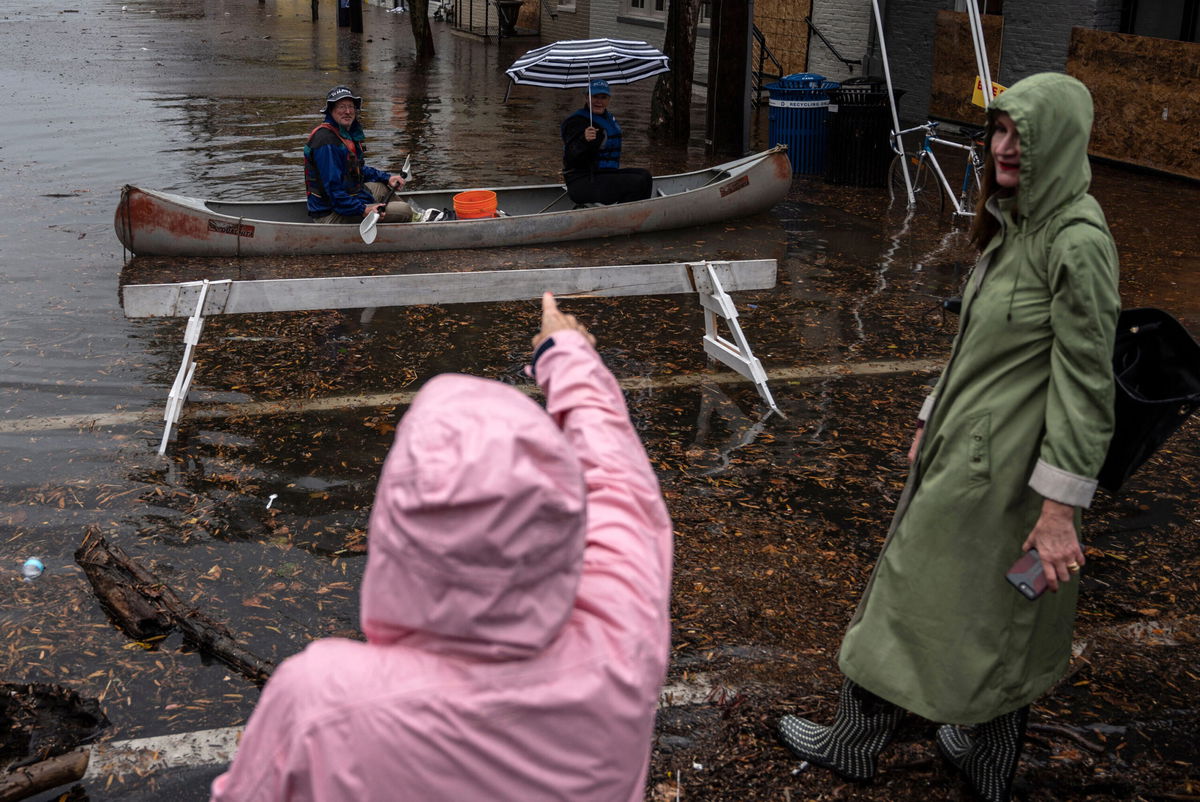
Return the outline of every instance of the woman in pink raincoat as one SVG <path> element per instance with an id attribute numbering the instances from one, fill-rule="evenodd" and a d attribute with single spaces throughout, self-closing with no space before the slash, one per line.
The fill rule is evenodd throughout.
<path id="1" fill-rule="evenodd" d="M 327 638 L 281 664 L 263 691 L 230 770 L 214 781 L 212 800 L 521 800 L 639 800 L 643 798 L 657 699 L 669 652 L 669 596 L 672 556 L 671 526 L 654 473 L 629 419 L 620 389 L 593 348 L 591 335 L 546 294 L 534 360 L 535 376 L 546 395 L 546 411 L 515 389 L 497 382 L 458 375 L 436 376 L 420 391 L 402 420 L 383 469 L 370 521 L 368 561 L 361 593 L 361 623 L 368 642 Z"/>

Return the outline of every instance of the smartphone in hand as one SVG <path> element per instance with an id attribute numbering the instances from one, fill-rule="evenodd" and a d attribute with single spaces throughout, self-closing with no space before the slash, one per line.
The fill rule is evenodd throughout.
<path id="1" fill-rule="evenodd" d="M 1011 584 L 1029 600 L 1035 600 L 1043 594 L 1047 587 L 1047 583 L 1040 558 L 1036 549 L 1030 549 L 1017 560 L 1007 572 L 1006 577 Z"/>

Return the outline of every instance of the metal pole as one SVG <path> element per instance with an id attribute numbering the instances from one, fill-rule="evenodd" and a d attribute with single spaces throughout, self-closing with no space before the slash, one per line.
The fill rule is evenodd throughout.
<path id="1" fill-rule="evenodd" d="M 879 0 L 872 0 L 873 9 L 876 23 L 882 61 L 889 100 L 889 104 L 893 121 L 893 135 L 895 139 L 895 149 L 900 153 L 909 207 L 913 206 L 915 202 L 912 186 L 912 182 L 908 169 L 903 143 L 898 115 L 892 83 L 884 33 L 883 21 L 879 6 Z"/>
<path id="2" fill-rule="evenodd" d="M 967 0 L 968 12 L 978 73 L 981 81 L 981 88 L 985 109 L 990 106 L 993 99 L 993 94 L 989 63 L 987 57 L 981 18 L 976 0 Z"/>

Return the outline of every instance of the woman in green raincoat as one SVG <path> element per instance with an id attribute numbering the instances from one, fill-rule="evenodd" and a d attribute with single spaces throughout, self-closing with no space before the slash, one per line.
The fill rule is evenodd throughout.
<path id="1" fill-rule="evenodd" d="M 798 756 L 852 779 L 870 779 L 878 756 L 906 710 L 945 725 L 936 732 L 939 749 L 985 800 L 1008 800 L 1030 704 L 1062 676 L 1069 660 L 1078 585 L 1075 578 L 1085 560 L 1078 540 L 1079 510 L 1091 502 L 1112 429 L 1113 389 L 1111 358 L 1118 307 L 1116 250 L 1100 207 L 1088 193 L 1091 175 L 1086 152 L 1092 121 L 1092 100 L 1084 84 L 1064 74 L 1041 74 L 1019 81 L 990 105 L 984 187 L 972 235 L 981 255 L 965 289 L 959 330 L 948 365 L 920 413 L 910 456 L 911 471 L 882 553 L 842 643 L 838 663 L 846 678 L 834 724 L 825 727 L 790 715 L 780 720 L 780 737 Z M 1028 549 L 1038 550 L 1050 591 L 1030 602 L 1005 580 L 1008 568 Z"/>

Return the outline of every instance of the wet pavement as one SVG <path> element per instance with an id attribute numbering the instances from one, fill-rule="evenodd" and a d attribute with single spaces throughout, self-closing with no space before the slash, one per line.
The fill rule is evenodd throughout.
<path id="1" fill-rule="evenodd" d="M 86 526 L 96 527 L 264 657 L 279 661 L 316 637 L 355 634 L 367 511 L 404 395 L 440 371 L 465 371 L 518 383 L 538 314 L 534 303 L 381 309 L 368 321 L 336 312 L 213 318 L 197 351 L 198 373 L 178 442 L 159 459 L 160 413 L 182 353 L 182 321 L 126 321 L 118 299 L 121 283 L 206 277 L 481 269 L 762 257 L 780 259 L 779 287 L 737 296 L 743 328 L 768 370 L 784 418 L 768 417 L 753 387 L 713 369 L 703 357 L 700 307 L 683 296 L 570 303 L 597 334 L 657 468 L 678 527 L 674 657 L 651 777 L 652 799 L 903 798 L 918 786 L 928 799 L 956 799 L 959 788 L 909 741 L 881 787 L 860 793 L 797 767 L 770 739 L 770 721 L 784 710 L 829 711 L 836 685 L 832 655 L 874 557 L 899 487 L 909 422 L 932 372 L 916 361 L 944 359 L 954 330 L 938 303 L 957 290 L 971 263 L 960 230 L 889 207 L 886 190 L 841 188 L 798 178 L 787 201 L 755 219 L 628 240 L 424 255 L 264 260 L 126 260 L 112 230 L 112 214 L 124 182 L 221 199 L 290 198 L 300 194 L 300 149 L 328 87 L 348 82 L 363 94 L 372 163 L 397 166 L 409 152 L 423 187 L 556 182 L 557 124 L 578 102 L 572 94 L 520 86 L 506 106 L 504 68 L 536 39 L 486 44 L 451 35 L 437 22 L 439 56 L 427 67 L 413 65 L 407 16 L 367 7 L 364 37 L 340 36 L 330 13 L 314 26 L 307 2 L 85 2 L 41 8 L 0 0 L 0 99 L 10 108 L 0 152 L 0 569 L 0 680 L 59 683 L 100 701 L 116 740 L 239 725 L 253 709 L 257 687 L 172 636 L 158 644 L 133 643 L 112 627 L 73 560 Z M 1060 736 L 1043 735 L 1026 764 L 1052 798 L 1187 794 L 1198 722 L 1196 445 L 1194 420 L 1119 498 L 1104 498 L 1088 521 L 1094 550 L 1078 637 L 1088 665 L 1036 712 L 1041 722 L 1122 728 L 1101 753 L 1074 758 Z M 1095 187 L 1121 249 L 1125 304 L 1163 306 L 1200 332 L 1200 189 L 1193 183 L 1097 165 Z M 618 89 L 612 106 L 626 130 L 627 162 L 667 173 L 706 166 L 698 107 L 690 146 L 667 148 L 643 139 L 652 82 Z M 212 770 L 87 782 L 84 799 L 203 798 Z M 48 570 L 33 583 L 20 580 L 20 565 L 39 556 Z M 800 379 L 809 366 L 831 366 L 842 376 Z M 858 376 L 849 365 L 889 364 L 891 372 Z M 304 401 L 290 413 L 254 404 Z"/>

